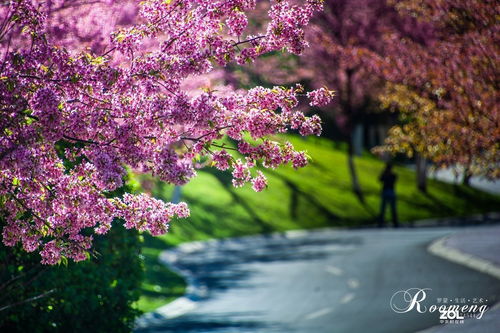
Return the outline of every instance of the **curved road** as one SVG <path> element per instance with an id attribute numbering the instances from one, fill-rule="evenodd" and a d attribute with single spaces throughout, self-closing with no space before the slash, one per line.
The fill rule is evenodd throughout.
<path id="1" fill-rule="evenodd" d="M 434 256 L 427 252 L 427 246 L 434 240 L 457 231 L 457 228 L 417 228 L 389 230 L 335 230 L 327 229 L 308 232 L 297 231 L 267 236 L 246 237 L 232 240 L 185 244 L 176 250 L 163 253 L 162 260 L 171 264 L 188 276 L 195 287 L 189 297 L 195 301 L 183 306 L 186 313 L 175 318 L 167 319 L 157 314 L 137 332 L 301 332 L 305 333 L 338 332 L 385 332 L 415 332 L 439 324 L 439 314 L 410 312 L 402 314 L 394 313 L 389 306 L 391 296 L 397 291 L 412 288 L 430 288 L 423 304 L 439 304 L 438 298 L 463 299 L 483 298 L 489 305 L 498 301 L 500 294 L 500 282 L 493 278 Z M 178 309 L 170 307 L 167 312 L 175 313 Z"/>

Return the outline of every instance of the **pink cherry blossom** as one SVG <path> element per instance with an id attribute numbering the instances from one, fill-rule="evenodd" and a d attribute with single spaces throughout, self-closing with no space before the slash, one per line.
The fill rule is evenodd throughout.
<path id="1" fill-rule="evenodd" d="M 322 106 L 326 105 L 331 102 L 332 99 L 334 95 L 334 91 L 329 90 L 325 88 L 321 88 L 307 93 L 307 97 L 310 98 L 310 105 L 313 106 Z"/>
<path id="2" fill-rule="evenodd" d="M 319 135 L 322 126 L 317 116 L 307 117 L 296 109 L 302 90 L 298 87 L 253 88 L 247 91 L 221 87 L 201 87 L 194 92 L 186 88 L 186 82 L 212 74 L 226 65 L 250 62 L 265 53 L 286 50 L 300 55 L 308 43 L 304 40 L 304 29 L 315 12 L 321 9 L 321 1 L 272 1 L 268 19 L 260 32 L 247 33 L 246 13 L 256 7 L 254 0 L 215 1 L 189 0 L 148 0 L 140 2 L 123 0 L 103 0 L 79 2 L 69 0 L 45 1 L 18 0 L 2 2 L 0 8 L 0 55 L 0 105 L 3 113 L 0 119 L 0 196 L 6 201 L 3 206 L 5 225 L 2 231 L 2 242 L 9 247 L 21 243 L 25 251 L 39 251 L 42 263 L 53 265 L 67 258 L 77 261 L 85 260 L 92 248 L 92 236 L 88 233 L 105 234 L 115 222 L 122 221 L 126 227 L 158 235 L 167 233 L 172 219 L 189 217 L 189 209 L 185 203 L 167 203 L 144 194 L 112 195 L 123 184 L 128 169 L 149 173 L 170 184 L 183 185 L 195 177 L 200 159 L 212 158 L 214 168 L 231 171 L 236 188 L 250 183 L 256 192 L 267 188 L 267 180 L 257 166 L 274 168 L 290 163 L 296 168 L 307 165 L 306 153 L 295 150 L 290 143 L 269 140 L 269 136 L 297 129 L 301 135 Z M 326 103 L 332 93 L 321 89 L 308 95 L 316 103 Z M 223 144 L 225 136 L 235 140 L 240 157 L 235 159 Z"/>
<path id="3" fill-rule="evenodd" d="M 267 186 L 267 180 L 263 173 L 259 170 L 258 172 L 257 170 L 258 176 L 253 178 L 251 182 L 252 182 L 252 187 L 256 192 L 260 192 L 266 188 Z"/>

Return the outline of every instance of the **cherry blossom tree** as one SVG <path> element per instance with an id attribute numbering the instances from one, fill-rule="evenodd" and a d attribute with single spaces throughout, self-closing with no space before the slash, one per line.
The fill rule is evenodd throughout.
<path id="1" fill-rule="evenodd" d="M 423 45 L 410 40 L 401 40 L 394 36 L 388 48 L 394 56 L 390 58 L 385 70 L 388 78 L 391 82 L 383 99 L 385 103 L 403 112 L 406 121 L 401 125 L 393 128 L 386 149 L 409 154 L 420 154 L 430 159 L 439 166 L 448 167 L 458 165 L 462 166 L 464 171 L 464 183 L 468 184 L 471 175 L 476 174 L 494 178 L 500 177 L 500 114 L 498 110 L 498 73 L 500 48 L 498 15 L 500 15 L 500 7 L 496 1 L 454 1 L 450 0 L 428 1 L 406 1 L 395 2 L 399 11 L 404 15 L 410 15 L 432 26 L 435 32 L 433 38 Z"/>
<path id="2" fill-rule="evenodd" d="M 348 146 L 348 162 L 353 190 L 363 201 L 362 190 L 357 175 L 353 156 L 361 153 L 363 129 L 362 125 L 367 114 L 377 111 L 377 98 L 384 85 L 384 78 L 381 65 L 387 53 L 385 35 L 389 33 L 399 36 L 406 36 L 413 40 L 423 40 L 428 33 L 426 26 L 416 23 L 413 19 L 399 15 L 393 5 L 384 0 L 325 0 L 325 10 L 314 17 L 308 29 L 311 42 L 311 46 L 300 60 L 305 68 L 304 72 L 315 87 L 328 86 L 335 87 L 338 96 L 333 104 L 324 109 L 324 114 L 336 124 Z"/>
<path id="3" fill-rule="evenodd" d="M 294 129 L 304 135 L 319 135 L 321 131 L 320 118 L 308 117 L 295 109 L 300 96 L 308 96 L 311 105 L 323 105 L 331 100 L 332 92 L 324 88 L 307 93 L 300 86 L 267 88 L 256 87 L 246 91 L 220 92 L 208 88 L 191 97 L 181 86 L 187 78 L 200 76 L 231 63 L 241 64 L 253 61 L 262 54 L 284 49 L 298 55 L 307 47 L 303 31 L 314 13 L 322 9 L 322 0 L 307 0 L 298 4 L 287 1 L 271 1 L 268 24 L 257 34 L 246 34 L 247 12 L 255 8 L 255 0 L 214 1 L 202 0 L 145 0 L 138 5 L 129 1 L 15 0 L 0 4 L 0 41 L 2 49 L 2 61 L 0 69 L 0 127 L 2 131 L 0 142 L 0 195 L 4 220 L 3 243 L 10 247 L 20 242 L 27 252 L 40 251 L 43 264 L 55 264 L 68 257 L 76 261 L 87 259 L 92 246 L 92 234 L 106 234 L 114 219 L 122 219 L 125 226 L 158 235 L 165 233 L 172 218 L 189 216 L 186 203 L 166 203 L 143 194 L 116 197 L 111 194 L 121 186 L 128 167 L 150 173 L 169 183 L 183 185 L 196 176 L 196 160 L 211 158 L 216 168 L 232 172 L 234 185 L 238 187 L 248 183 L 258 192 L 268 186 L 264 175 L 254 169 L 260 165 L 271 168 L 290 163 L 297 168 L 307 165 L 306 152 L 295 150 L 289 142 L 282 143 L 271 139 L 272 135 Z M 226 135 L 237 142 L 236 148 L 227 147 L 220 142 Z M 234 148 L 240 155 L 230 154 Z"/>

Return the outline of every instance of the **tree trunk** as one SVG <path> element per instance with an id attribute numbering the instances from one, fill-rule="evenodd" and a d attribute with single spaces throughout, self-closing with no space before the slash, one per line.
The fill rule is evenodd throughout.
<path id="1" fill-rule="evenodd" d="M 356 156 L 360 156 L 362 155 L 364 136 L 364 127 L 362 123 L 357 123 L 354 128 L 352 137 L 353 153 Z"/>
<path id="2" fill-rule="evenodd" d="M 352 140 L 349 140 L 348 159 L 348 166 L 351 178 L 352 189 L 360 201 L 360 202 L 364 203 L 364 198 L 359 181 L 354 161 L 354 157 L 353 150 Z"/>
<path id="3" fill-rule="evenodd" d="M 416 165 L 417 183 L 417 187 L 421 192 L 426 193 L 427 191 L 427 162 L 426 158 L 417 153 L 416 156 Z"/>
<path id="4" fill-rule="evenodd" d="M 348 149 L 348 168 L 350 173 L 351 179 L 352 189 L 355 194 L 358 198 L 363 205 L 365 203 L 363 195 L 356 170 L 354 162 L 354 158 L 355 148 L 353 144 L 355 133 L 356 127 L 353 128 L 349 126 L 349 134 L 347 135 Z M 347 79 L 345 84 L 346 86 L 346 101 L 343 107 L 345 111 L 349 116 L 354 125 L 355 123 L 353 120 L 355 113 L 352 106 L 353 105 L 352 100 L 352 77 L 354 73 L 354 69 L 348 69 L 346 72 Z"/>
<path id="5" fill-rule="evenodd" d="M 377 145 L 376 134 L 376 130 L 374 126 L 372 125 L 368 127 L 368 148 L 370 149 L 376 146 Z"/>
<path id="6" fill-rule="evenodd" d="M 172 196 L 172 200 L 171 198 L 172 203 L 176 204 L 180 202 L 181 196 L 181 186 L 175 186 L 174 189 Z"/>
<path id="7" fill-rule="evenodd" d="M 379 145 L 383 145 L 387 136 L 388 131 L 389 127 L 384 124 L 380 124 L 376 125 L 378 141 L 377 144 Z"/>
<path id="8" fill-rule="evenodd" d="M 470 186 L 470 180 L 472 176 L 472 175 L 469 168 L 466 168 L 464 171 L 463 179 L 462 184 L 466 186 Z"/>

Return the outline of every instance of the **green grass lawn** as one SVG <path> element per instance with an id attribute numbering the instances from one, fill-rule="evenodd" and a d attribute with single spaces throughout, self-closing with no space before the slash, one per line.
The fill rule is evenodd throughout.
<path id="1" fill-rule="evenodd" d="M 195 179 L 182 188 L 182 200 L 189 204 L 192 217 L 182 220 L 172 221 L 170 232 L 166 235 L 155 238 L 145 234 L 143 252 L 146 268 L 146 280 L 143 286 L 143 296 L 137 304 L 142 311 L 149 311 L 182 295 L 185 285 L 181 278 L 161 265 L 157 259 L 158 253 L 163 249 L 188 241 L 239 236 L 297 229 L 343 226 L 356 226 L 376 223 L 380 202 L 380 187 L 378 176 L 384 167 L 384 163 L 367 154 L 355 160 L 365 199 L 364 204 L 352 193 L 345 152 L 335 147 L 335 143 L 325 139 L 317 138 L 304 139 L 292 136 L 288 138 L 298 150 L 307 150 L 313 161 L 305 168 L 298 170 L 288 167 L 264 171 L 268 179 L 269 188 L 257 194 L 248 186 L 238 189 L 231 186 L 231 174 L 208 168 L 199 171 Z M 394 167 L 399 179 L 395 188 L 398 196 L 398 213 L 400 221 L 409 221 L 433 217 L 468 215 L 476 213 L 498 210 L 500 198 L 474 189 L 429 180 L 427 195 L 416 190 L 415 172 L 403 167 Z M 154 196 L 167 201 L 172 197 L 174 187 L 145 176 L 136 176 L 137 180 Z"/>

